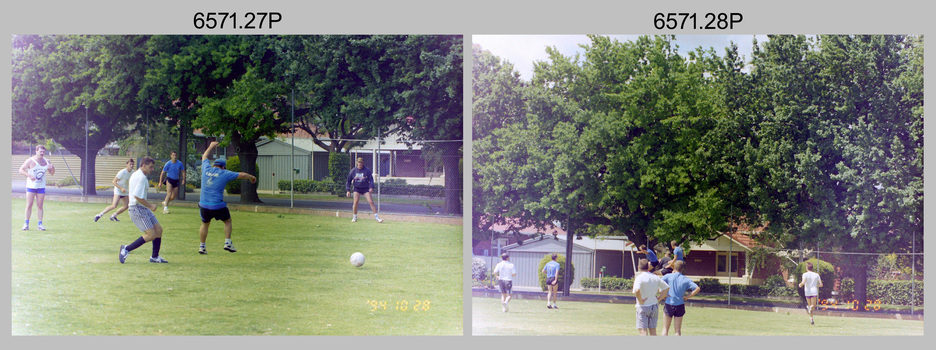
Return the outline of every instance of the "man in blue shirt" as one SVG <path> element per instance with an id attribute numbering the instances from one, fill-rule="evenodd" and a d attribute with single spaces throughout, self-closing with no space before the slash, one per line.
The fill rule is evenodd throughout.
<path id="1" fill-rule="evenodd" d="M 672 263 L 673 268 L 673 272 L 662 277 L 663 281 L 667 283 L 670 287 L 668 294 L 665 300 L 664 315 L 665 313 L 664 330 L 664 335 L 668 335 L 671 322 L 675 317 L 675 331 L 676 335 L 681 335 L 681 325 L 683 317 L 685 313 L 685 300 L 695 296 L 700 290 L 699 286 L 690 279 L 681 273 L 685 265 L 684 261 L 677 260 Z M 684 296 L 688 290 L 692 291 L 688 296 Z"/>
<path id="2" fill-rule="evenodd" d="M 650 249 L 648 250 L 646 244 L 641 244 L 637 252 L 639 254 L 644 254 L 651 265 L 650 272 L 652 272 L 657 269 L 658 269 L 659 265 L 659 261 L 654 250 Z"/>
<path id="3" fill-rule="evenodd" d="M 213 167 L 209 158 L 210 154 L 217 148 L 219 142 L 213 141 L 202 155 L 201 193 L 199 202 L 200 214 L 202 222 L 200 229 L 200 242 L 199 254 L 206 254 L 206 240 L 211 219 L 221 220 L 225 226 L 225 239 L 224 250 L 231 252 L 236 252 L 231 240 L 232 224 L 230 213 L 223 199 L 224 190 L 227 183 L 236 179 L 246 179 L 255 184 L 257 177 L 243 172 L 238 173 L 226 170 L 226 161 L 222 159 L 215 160 Z"/>
<path id="4" fill-rule="evenodd" d="M 674 241 L 671 241 L 671 246 L 673 249 L 674 260 L 684 261 L 685 262 L 683 250 L 681 246 L 677 245 L 677 243 L 674 239 Z"/>
<path id="5" fill-rule="evenodd" d="M 558 254 L 554 253 L 551 256 L 552 261 L 548 262 L 544 267 L 542 271 L 546 276 L 546 284 L 548 292 L 547 295 L 547 308 L 552 309 L 559 309 L 555 302 L 557 300 L 558 280 L 558 273 L 560 269 L 560 265 L 557 261 Z"/>
<path id="6" fill-rule="evenodd" d="M 170 202 L 178 197 L 178 188 L 184 186 L 185 173 L 184 170 L 184 163 L 178 160 L 178 155 L 176 151 L 172 151 L 170 155 L 170 160 L 165 164 L 161 173 L 157 189 L 165 183 L 167 187 L 167 193 L 163 203 L 163 213 L 168 214 L 169 212 L 168 206 Z"/>

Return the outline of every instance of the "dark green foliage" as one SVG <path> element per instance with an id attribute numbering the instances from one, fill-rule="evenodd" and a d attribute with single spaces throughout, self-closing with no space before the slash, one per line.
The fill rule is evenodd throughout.
<path id="1" fill-rule="evenodd" d="M 783 277 L 779 275 L 771 275 L 765 280 L 764 284 L 760 286 L 763 294 L 768 296 L 783 297 L 794 297 L 797 295 L 795 287 L 787 287 Z"/>
<path id="2" fill-rule="evenodd" d="M 601 280 L 601 290 L 630 292 L 633 288 L 633 279 L 627 279 L 616 277 L 603 277 Z M 579 280 L 583 288 L 597 289 L 599 286 L 599 278 L 583 278 Z"/>
<path id="3" fill-rule="evenodd" d="M 703 278 L 696 282 L 701 289 L 700 293 L 719 294 L 728 293 L 727 286 L 720 283 L 718 279 L 712 278 Z"/>
<path id="4" fill-rule="evenodd" d="M 333 192 L 334 183 L 329 181 L 303 180 L 295 180 L 294 184 L 292 189 L 297 193 Z M 290 181 L 286 180 L 280 180 L 277 184 L 279 191 L 290 191 Z"/>
<path id="5" fill-rule="evenodd" d="M 539 283 L 543 291 L 547 291 L 546 284 L 546 275 L 542 272 L 547 262 L 551 261 L 551 254 L 545 254 L 544 258 L 539 263 L 537 271 Z M 560 268 L 558 274 L 558 291 L 564 291 L 565 272 L 566 260 L 564 255 L 559 254 L 556 260 L 560 265 Z M 574 281 L 574 264 L 570 264 L 571 268 L 569 274 L 571 281 Z"/>
<path id="6" fill-rule="evenodd" d="M 349 173 L 353 165 L 349 153 L 332 152 L 329 153 L 328 164 L 329 176 L 336 185 L 333 194 L 342 194 L 346 191 L 345 184 Z"/>
<path id="7" fill-rule="evenodd" d="M 819 287 L 819 299 L 827 299 L 832 297 L 833 283 L 834 279 L 835 279 L 834 266 L 830 263 L 812 258 L 798 265 L 796 269 L 793 272 L 795 280 L 795 286 L 797 287 L 799 296 L 805 298 L 804 290 L 802 287 L 798 287 L 800 282 L 802 281 L 802 276 L 806 271 L 806 264 L 809 262 L 813 263 L 814 267 L 813 271 L 819 274 L 824 287 Z"/>

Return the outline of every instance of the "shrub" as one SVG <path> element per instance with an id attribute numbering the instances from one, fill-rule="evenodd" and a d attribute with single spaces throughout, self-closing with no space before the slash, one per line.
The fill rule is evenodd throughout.
<path id="1" fill-rule="evenodd" d="M 345 190 L 345 182 L 352 165 L 350 158 L 350 154 L 337 152 L 329 152 L 328 164 L 329 176 L 335 185 L 332 189 L 332 194 L 344 194 Z"/>
<path id="2" fill-rule="evenodd" d="M 830 263 L 813 258 L 799 264 L 794 271 L 795 285 L 798 291 L 798 295 L 805 300 L 804 289 L 799 287 L 798 286 L 802 278 L 802 274 L 806 272 L 806 264 L 810 262 L 814 264 L 814 272 L 819 274 L 824 286 L 823 288 L 819 288 L 819 299 L 827 299 L 832 297 L 832 287 L 834 279 L 835 279 L 834 266 Z"/>
<path id="3" fill-rule="evenodd" d="M 701 278 L 696 284 L 701 288 L 700 293 L 707 293 L 718 294 L 727 293 L 727 287 L 719 282 L 718 279 L 712 278 Z"/>
<path id="4" fill-rule="evenodd" d="M 633 279 L 628 279 L 617 277 L 603 277 L 600 282 L 601 282 L 601 290 L 618 291 L 631 291 L 633 287 Z M 599 278 L 583 278 L 579 280 L 583 288 L 597 289 L 599 286 Z"/>
<path id="5" fill-rule="evenodd" d="M 849 277 L 844 277 L 841 281 L 838 299 L 842 300 L 854 300 L 854 287 L 855 283 L 853 279 Z"/>
<path id="6" fill-rule="evenodd" d="M 295 180 L 293 186 L 293 190 L 297 193 L 331 192 L 332 182 L 309 180 Z M 290 189 L 290 181 L 284 180 L 280 180 L 277 184 L 279 190 L 288 192 Z"/>
<path id="7" fill-rule="evenodd" d="M 472 279 L 478 281 L 483 281 L 487 276 L 487 271 L 486 264 L 484 259 L 478 258 L 474 258 L 472 262 Z"/>
<path id="8" fill-rule="evenodd" d="M 551 253 L 549 253 L 544 255 L 544 258 L 540 262 L 536 271 L 539 277 L 539 283 L 543 291 L 547 291 L 546 284 L 546 276 L 542 272 L 547 262 L 551 261 Z M 564 255 L 559 254 L 556 260 L 560 265 L 560 269 L 558 273 L 558 291 L 564 291 L 564 284 L 566 260 Z M 570 264 L 571 269 L 569 275 L 572 281 L 574 281 L 574 265 Z"/>
<path id="9" fill-rule="evenodd" d="M 797 295 L 795 287 L 787 287 L 785 281 L 781 275 L 772 275 L 767 278 L 761 288 L 761 295 L 780 297 L 794 297 Z"/>
<path id="10" fill-rule="evenodd" d="M 57 188 L 58 187 L 63 187 L 68 186 L 77 185 L 77 183 L 74 177 L 68 176 L 56 183 Z"/>
<path id="11" fill-rule="evenodd" d="M 919 306 L 923 306 L 923 281 L 914 281 L 913 291 L 911 293 L 911 281 L 893 280 L 869 280 L 867 290 L 867 299 L 873 300 L 881 300 L 882 304 L 903 305 L 909 305 L 913 304 Z"/>

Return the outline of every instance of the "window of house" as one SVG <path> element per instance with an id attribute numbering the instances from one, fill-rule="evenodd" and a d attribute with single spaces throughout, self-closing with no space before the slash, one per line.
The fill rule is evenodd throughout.
<path id="1" fill-rule="evenodd" d="M 736 274 L 738 270 L 739 262 L 739 256 L 737 252 L 733 252 L 732 251 L 730 265 L 728 259 L 728 252 L 717 252 L 716 261 L 716 274 L 722 276 L 728 276 L 729 274 L 728 270 L 730 266 L 730 272 Z"/>

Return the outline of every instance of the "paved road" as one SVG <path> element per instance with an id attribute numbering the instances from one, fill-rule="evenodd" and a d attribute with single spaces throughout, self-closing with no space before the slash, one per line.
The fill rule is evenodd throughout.
<path id="1" fill-rule="evenodd" d="M 423 205 L 407 204 L 397 204 L 381 203 L 380 208 L 380 213 L 388 213 L 418 215 L 438 215 L 442 208 L 436 205 L 429 208 Z M 330 209 L 346 211 L 351 211 L 352 205 L 352 200 L 347 197 L 344 201 L 293 200 L 294 207 L 299 208 L 324 209 Z M 56 195 L 81 196 L 80 190 L 54 187 L 47 187 L 45 193 Z M 290 203 L 290 198 L 261 198 L 263 205 L 289 207 Z M 148 195 L 151 202 L 160 202 L 165 198 L 166 192 L 155 193 L 151 191 Z M 113 196 L 112 189 L 97 191 L 97 196 L 107 201 Z M 12 186 L 12 193 L 25 193 L 25 183 L 14 184 Z M 186 202 L 198 203 L 199 193 L 186 193 Z M 225 202 L 232 204 L 240 203 L 240 195 L 235 196 L 224 196 Z M 359 213 L 370 213 L 370 209 L 363 198 L 359 206 Z"/>

